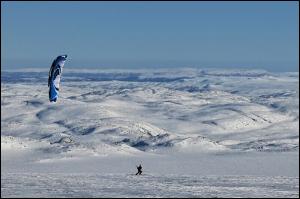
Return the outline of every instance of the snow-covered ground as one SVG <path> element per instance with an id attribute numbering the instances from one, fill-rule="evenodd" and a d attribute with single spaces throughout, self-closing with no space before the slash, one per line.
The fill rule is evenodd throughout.
<path id="1" fill-rule="evenodd" d="M 254 197 L 268 197 L 272 196 L 279 197 L 297 197 L 299 193 L 298 179 L 283 176 L 273 177 L 245 176 L 207 176 L 173 175 L 144 175 L 140 176 L 121 174 L 93 174 L 89 173 L 85 174 L 64 174 L 52 173 L 46 174 L 34 173 L 26 174 L 10 174 L 4 175 L 3 179 L 4 183 L 1 190 L 3 196 L 20 197 L 115 197 L 128 197 L 132 198 L 137 197 L 215 197 L 245 197 L 249 196 Z"/>
<path id="2" fill-rule="evenodd" d="M 184 69 L 134 70 L 74 70 L 66 67 L 63 74 L 58 102 L 53 104 L 48 101 L 47 70 L 39 70 L 1 71 L 1 197 L 7 197 L 146 197 L 299 197 L 299 73 L 272 73 L 260 70 L 204 70 L 189 68 Z M 133 175 L 136 171 L 135 165 L 142 163 L 144 175 L 140 176 Z"/>

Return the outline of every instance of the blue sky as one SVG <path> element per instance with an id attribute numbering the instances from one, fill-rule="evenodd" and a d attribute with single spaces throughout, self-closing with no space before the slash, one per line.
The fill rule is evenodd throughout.
<path id="1" fill-rule="evenodd" d="M 299 2 L 293 2 L 85 2 L 1 2 L 1 65 L 3 69 L 29 67 L 48 67 L 56 56 L 60 54 L 69 54 L 68 66 L 73 68 L 80 67 L 128 68 L 159 67 L 198 67 L 207 68 L 211 67 L 220 68 L 259 68 L 271 71 L 299 71 Z"/>

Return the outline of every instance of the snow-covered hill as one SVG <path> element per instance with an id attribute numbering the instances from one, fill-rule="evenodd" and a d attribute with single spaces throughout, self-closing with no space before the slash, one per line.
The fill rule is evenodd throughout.
<path id="1" fill-rule="evenodd" d="M 236 153 L 240 155 L 274 153 L 299 155 L 299 73 L 274 73 L 258 70 L 220 70 L 180 69 L 140 70 L 73 70 L 66 68 L 62 77 L 60 96 L 57 103 L 48 102 L 47 71 L 43 70 L 11 71 L 1 71 L 1 165 L 4 172 L 32 167 L 38 170 L 49 164 L 63 163 L 68 167 L 68 161 L 85 161 L 89 158 L 94 159 L 108 160 L 112 157 L 128 157 L 129 161 L 142 159 L 146 157 L 171 157 L 178 155 L 195 157 L 204 156 L 214 157 L 219 155 L 226 157 Z M 294 170 L 286 173 L 293 175 L 299 172 Z M 175 164 L 181 165 L 181 157 Z"/>

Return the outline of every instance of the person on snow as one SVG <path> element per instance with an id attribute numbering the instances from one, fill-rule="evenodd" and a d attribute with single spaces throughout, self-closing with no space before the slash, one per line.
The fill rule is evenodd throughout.
<path id="1" fill-rule="evenodd" d="M 142 168 L 141 163 L 138 167 L 137 165 L 138 173 L 137 171 L 136 175 L 141 175 L 142 173 Z"/>

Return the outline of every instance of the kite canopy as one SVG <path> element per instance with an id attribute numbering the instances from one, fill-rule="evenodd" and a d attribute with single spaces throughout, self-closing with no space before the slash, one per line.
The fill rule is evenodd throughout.
<path id="1" fill-rule="evenodd" d="M 49 92 L 49 101 L 52 102 L 57 100 L 59 92 L 59 87 L 62 71 L 63 67 L 67 57 L 67 55 L 60 55 L 62 56 L 58 56 L 53 62 L 50 69 L 49 74 L 48 82 Z"/>

